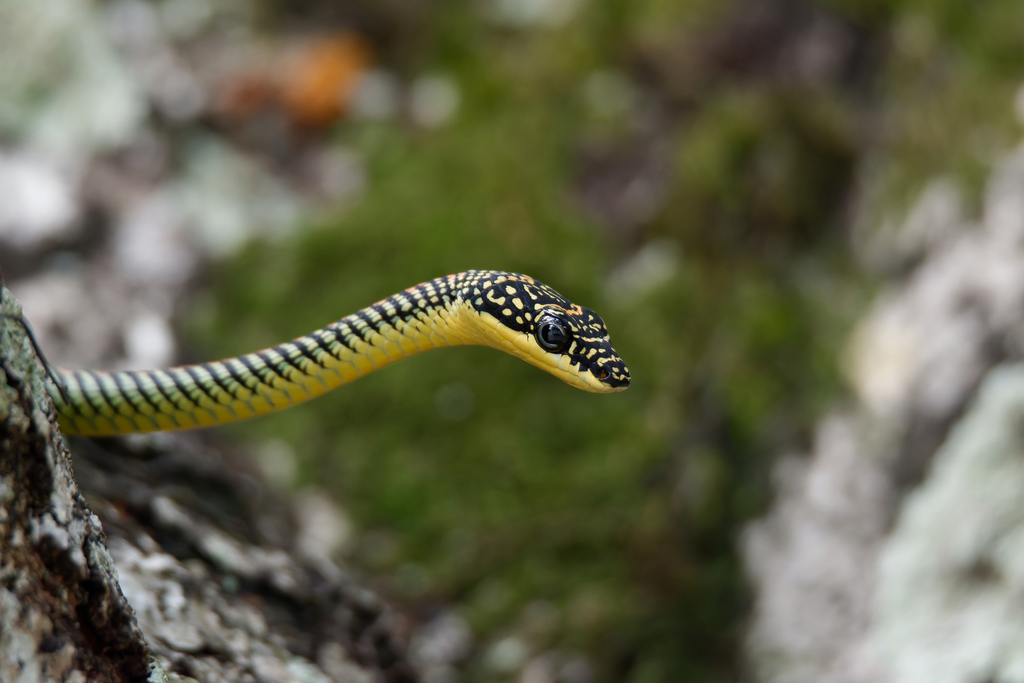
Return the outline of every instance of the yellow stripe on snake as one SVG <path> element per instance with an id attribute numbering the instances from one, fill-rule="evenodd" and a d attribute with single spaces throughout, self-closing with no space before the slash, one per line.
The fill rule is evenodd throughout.
<path id="1" fill-rule="evenodd" d="M 481 345 L 503 350 L 547 371 L 573 386 L 595 393 L 619 392 L 629 385 L 629 371 L 611 346 L 604 322 L 595 313 L 570 302 L 545 285 L 525 275 L 495 271 L 468 271 L 425 282 L 389 297 L 307 335 L 261 351 L 220 361 L 147 371 L 56 370 L 68 402 L 56 387 L 50 388 L 64 433 L 96 436 L 205 427 L 254 417 L 309 400 L 391 363 L 426 350 L 448 346 Z"/>

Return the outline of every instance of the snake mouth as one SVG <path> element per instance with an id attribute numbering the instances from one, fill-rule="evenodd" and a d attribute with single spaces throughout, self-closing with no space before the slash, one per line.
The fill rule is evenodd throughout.
<path id="1" fill-rule="evenodd" d="M 616 393 L 624 390 L 630 385 L 630 377 L 628 369 L 620 362 L 607 362 L 601 365 L 595 363 L 587 367 L 586 363 L 572 362 L 568 356 L 563 356 L 557 370 L 549 367 L 544 368 L 567 383 L 591 393 Z"/>

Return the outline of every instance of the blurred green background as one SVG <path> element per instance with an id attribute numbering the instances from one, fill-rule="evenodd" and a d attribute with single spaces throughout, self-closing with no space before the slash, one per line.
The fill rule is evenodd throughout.
<path id="1" fill-rule="evenodd" d="M 743 675 L 739 645 L 750 602 L 736 548 L 737 535 L 769 502 L 772 458 L 807 446 L 815 419 L 842 396 L 841 351 L 851 324 L 870 297 L 873 277 L 853 248 L 887 217 L 902 215 L 928 179 L 949 175 L 972 197 L 995 156 L 1019 135 L 1012 105 L 1024 71 L 1024 4 L 1011 1 L 903 0 L 717 3 L 698 0 L 565 0 L 566 19 L 545 20 L 538 3 L 390 2 L 355 5 L 380 62 L 403 78 L 441 72 L 459 85 L 459 107 L 448 124 L 429 129 L 389 122 L 340 121 L 316 142 L 356 150 L 367 166 L 366 190 L 357 203 L 287 239 L 254 243 L 210 276 L 213 294 L 192 308 L 190 353 L 198 360 L 232 355 L 298 336 L 418 281 L 474 267 L 526 272 L 602 315 L 634 379 L 628 392 L 609 396 L 586 395 L 506 355 L 475 348 L 433 352 L 379 372 L 308 405 L 226 430 L 226 437 L 247 441 L 282 437 L 295 448 L 300 465 L 296 486 L 314 484 L 334 494 L 356 523 L 359 539 L 348 561 L 379 577 L 383 594 L 423 619 L 445 606 L 466 616 L 480 644 L 469 666 L 468 681 L 510 680 L 518 660 L 490 646 L 513 636 L 525 656 L 552 649 L 587 653 L 599 681 L 662 682 L 737 680 Z M 326 2 L 267 3 L 263 27 L 316 22 Z"/>

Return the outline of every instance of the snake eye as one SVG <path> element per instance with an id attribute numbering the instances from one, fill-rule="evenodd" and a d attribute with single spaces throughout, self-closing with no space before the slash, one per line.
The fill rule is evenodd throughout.
<path id="1" fill-rule="evenodd" d="M 538 324 L 536 330 L 536 337 L 538 342 L 542 348 L 553 353 L 558 353 L 565 349 L 569 344 L 570 340 L 570 336 L 562 323 L 554 318 L 548 317 L 542 319 Z"/>

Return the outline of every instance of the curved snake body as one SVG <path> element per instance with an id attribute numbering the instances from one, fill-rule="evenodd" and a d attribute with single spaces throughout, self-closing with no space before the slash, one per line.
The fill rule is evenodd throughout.
<path id="1" fill-rule="evenodd" d="M 219 361 L 148 371 L 56 370 L 68 402 L 55 386 L 50 389 L 64 433 L 98 436 L 204 427 L 245 419 L 304 402 L 398 360 L 433 348 L 464 345 L 485 345 L 511 353 L 581 389 L 601 393 L 620 391 L 629 385 L 629 372 L 610 344 L 605 323 L 593 312 L 572 303 L 545 285 L 525 275 L 495 271 L 468 271 L 418 284 L 311 333 L 267 349 Z"/>

